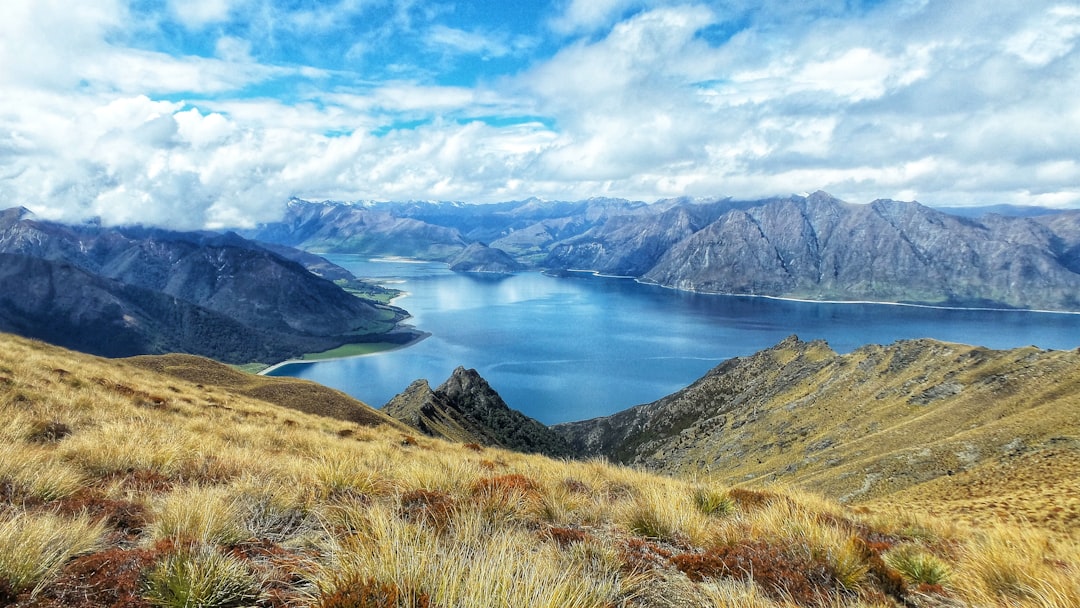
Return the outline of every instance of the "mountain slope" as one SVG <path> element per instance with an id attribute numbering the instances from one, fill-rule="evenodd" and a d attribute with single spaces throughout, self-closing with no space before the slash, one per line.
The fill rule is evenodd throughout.
<path id="1" fill-rule="evenodd" d="M 448 261 L 479 240 L 504 251 L 530 267 L 554 271 L 591 270 L 691 291 L 817 299 L 891 301 L 967 307 L 987 306 L 1080 311 L 1080 233 L 1076 228 L 1080 214 L 1067 212 L 1027 217 L 988 214 L 973 218 L 944 213 L 913 202 L 879 200 L 866 204 L 848 204 L 821 191 L 808 195 L 741 201 L 726 199 L 673 199 L 650 204 L 611 199 L 592 199 L 574 203 L 531 200 L 487 205 L 452 203 L 373 203 L 357 204 L 292 202 L 282 223 L 267 226 L 255 234 L 261 238 L 317 250 L 401 256 Z"/>
<path id="2" fill-rule="evenodd" d="M 892 500 L 891 496 L 916 496 L 929 484 L 937 484 L 941 494 L 952 492 L 994 467 L 1011 470 L 1015 462 L 1051 459 L 1050 470 L 1068 471 L 1080 457 L 1080 351 L 1043 351 L 1033 348 L 999 351 L 927 340 L 902 341 L 888 346 L 866 346 L 846 355 L 837 355 L 823 341 L 805 343 L 793 337 L 753 356 L 728 360 L 685 389 L 660 400 L 602 418 L 553 426 L 580 454 L 605 456 L 619 462 L 671 473 L 705 474 L 725 483 L 758 482 L 797 484 L 847 501 Z M 1066 498 L 1080 493 L 1080 479 L 1048 479 L 1060 517 L 1047 519 L 1047 525 L 1066 529 L 1080 520 L 1080 503 Z M 999 500 L 1022 506 L 1022 497 L 998 495 Z"/>
<path id="3" fill-rule="evenodd" d="M 413 430 L 391 417 L 346 394 L 311 381 L 284 377 L 271 377 L 240 372 L 216 361 L 191 355 L 170 354 L 166 355 L 147 355 L 132 357 L 124 361 L 137 367 L 206 387 L 212 387 L 302 412 L 355 423 L 362 426 L 377 426 L 382 425 L 405 432 Z"/>
<path id="4" fill-rule="evenodd" d="M 994 216 L 978 221 L 948 215 L 917 204 L 882 200 L 866 205 L 849 205 L 819 192 L 807 198 L 795 197 L 732 211 L 667 251 L 642 278 L 666 286 L 701 292 L 756 294 L 818 299 L 897 301 L 963 306 L 989 305 L 1025 308 L 1080 309 L 1080 276 L 1066 267 L 1054 249 L 1055 235 L 1043 225 L 1031 219 Z"/>
<path id="5" fill-rule="evenodd" d="M 13 209 L 0 213 L 0 252 L 7 267 L 4 272 L 25 287 L 4 293 L 1 328 L 102 354 L 123 355 L 176 351 L 197 353 L 233 362 L 276 361 L 308 352 L 324 351 L 351 342 L 382 339 L 404 315 L 404 311 L 352 295 L 291 260 L 233 234 L 181 233 L 135 227 L 105 228 L 93 225 L 71 226 L 37 220 L 25 210 Z M 101 337 L 105 327 L 116 330 L 115 338 Z M 323 272 L 335 270 L 319 265 Z"/>
<path id="6" fill-rule="evenodd" d="M 405 436 L 387 427 L 367 428 L 280 407 L 228 390 L 7 335 L 0 335 L 0 513 L 0 605 L 18 608 L 77 608 L 217 605 L 316 608 L 383 606 L 642 608 L 729 606 L 764 608 L 931 608 L 1006 605 L 1023 608 L 1080 604 L 1077 547 L 1028 529 L 1001 525 L 973 530 L 915 512 L 865 514 L 798 492 L 721 487 L 661 477 L 597 461 L 573 462 Z M 903 564 L 924 565 L 922 575 Z M 945 577 L 930 585 L 928 575 Z"/>
<path id="7" fill-rule="evenodd" d="M 383 412 L 430 436 L 465 443 L 475 443 L 529 453 L 540 453 L 555 457 L 571 456 L 571 451 L 565 441 L 542 424 L 509 407 L 498 394 L 475 370 L 458 367 L 442 385 L 432 390 L 426 380 L 417 380 L 383 407 Z"/>

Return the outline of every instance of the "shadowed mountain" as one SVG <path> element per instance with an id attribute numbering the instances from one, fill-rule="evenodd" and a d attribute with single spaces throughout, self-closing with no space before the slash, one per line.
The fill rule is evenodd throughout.
<path id="1" fill-rule="evenodd" d="M 797 484 L 855 503 L 932 491 L 941 502 L 975 496 L 991 487 L 978 482 L 988 476 L 1022 475 L 1028 463 L 1046 462 L 1048 472 L 1076 470 L 1080 453 L 1080 351 L 1043 351 L 1032 347 L 1001 351 L 928 340 L 903 341 L 887 346 L 870 345 L 840 356 L 821 341 L 804 342 L 792 337 L 769 349 L 721 364 L 687 388 L 662 399 L 602 418 L 553 426 L 581 456 L 598 456 L 663 472 L 705 475 L 727 483 L 759 482 Z M 1066 497 L 1080 493 L 1080 478 L 1064 479 L 1059 475 L 1044 484 L 1039 512 L 1061 528 L 1080 520 L 1080 504 Z M 1033 478 L 1025 490 L 1009 495 L 1005 486 L 992 486 L 1019 518 L 1026 511 L 1025 502 L 1040 482 Z M 1047 499 L 1062 507 L 1057 516 L 1043 508 Z"/>
<path id="2" fill-rule="evenodd" d="M 426 380 L 417 380 L 382 407 L 383 412 L 430 436 L 459 442 L 501 447 L 517 451 L 562 457 L 570 455 L 570 450 L 565 441 L 541 423 L 509 407 L 498 394 L 475 370 L 458 367 L 446 382 L 432 390 Z"/>
<path id="3" fill-rule="evenodd" d="M 341 287 L 308 271 L 305 267 L 234 234 L 183 233 L 137 227 L 105 228 L 94 225 L 72 226 L 36 220 L 26 210 L 12 209 L 0 214 L 0 254 L 5 254 L 3 273 L 22 288 L 5 290 L 0 328 L 94 353 L 117 356 L 178 351 L 209 356 L 230 362 L 277 361 L 306 353 L 328 350 L 349 342 L 393 341 L 396 336 L 385 337 L 405 315 L 404 311 L 346 293 Z"/>

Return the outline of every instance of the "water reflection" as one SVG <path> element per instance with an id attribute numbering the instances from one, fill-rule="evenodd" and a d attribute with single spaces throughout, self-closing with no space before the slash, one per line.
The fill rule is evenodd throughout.
<path id="1" fill-rule="evenodd" d="M 397 303 L 414 314 L 413 324 L 433 336 L 409 348 L 375 356 L 281 368 L 279 373 L 312 379 L 349 393 L 378 408 L 418 377 L 438 385 L 459 365 L 476 368 L 512 406 L 546 423 L 604 415 L 666 395 L 689 384 L 724 359 L 755 353 L 794 333 L 806 340 L 824 338 L 838 352 L 848 352 L 868 343 L 887 344 L 899 339 L 925 337 L 1003 348 L 1033 344 L 1046 348 L 1075 348 L 1080 342 L 1080 316 L 1011 312 L 945 310 L 879 305 L 803 303 L 759 298 L 711 296 L 674 291 L 624 280 L 575 274 L 559 278 L 529 272 L 515 275 L 454 274 L 438 264 L 373 263 L 356 256 L 326 256 L 361 276 L 402 279 L 396 286 L 411 294 Z"/>

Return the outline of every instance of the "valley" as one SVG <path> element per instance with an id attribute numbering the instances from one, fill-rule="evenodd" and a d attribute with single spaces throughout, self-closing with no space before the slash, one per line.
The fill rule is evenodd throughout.
<path id="1" fill-rule="evenodd" d="M 507 217 L 451 205 L 405 204 L 371 218 L 337 205 L 292 204 L 311 217 L 335 216 L 335 231 L 306 227 L 314 244 L 364 253 L 311 254 L 285 244 L 296 233 L 278 225 L 279 243 L 264 244 L 236 235 L 43 223 L 18 208 L 2 214 L 0 327 L 112 358 L 106 359 L 0 333 L 0 412 L 7 418 L 0 455 L 0 605 L 28 607 L 222 605 L 345 607 L 488 606 L 493 585 L 511 605 L 645 608 L 651 606 L 948 608 L 1072 606 L 1079 601 L 1080 354 L 1080 315 L 1070 313 L 1073 224 L 1059 216 L 1042 230 L 1039 218 L 951 220 L 917 206 L 880 202 L 856 210 L 820 194 L 768 202 L 670 201 L 651 208 L 612 199 L 534 207 L 562 238 L 545 242 L 532 222 L 513 229 L 543 240 L 519 240 L 517 253 L 461 238 L 414 216 L 500 231 L 523 207 L 503 204 Z M 923 221 L 987 233 L 969 252 L 978 263 L 949 270 L 950 295 L 930 286 L 916 298 L 902 275 L 932 276 L 952 242 L 900 247 L 921 261 L 861 292 L 844 282 L 880 272 L 821 244 L 811 258 L 780 252 L 768 223 L 831 208 L 834 232 L 854 212 L 924 227 Z M 656 277 L 666 256 L 709 262 L 713 245 L 747 233 L 747 217 L 784 264 L 765 290 L 715 288 Z M 821 281 L 800 292 L 798 266 L 831 254 L 838 292 L 903 303 L 812 301 L 834 296 Z M 1018 264 L 1012 287 L 1036 280 L 1041 289 L 986 297 L 986 257 Z M 343 359 L 283 365 L 267 375 L 253 375 L 196 354 L 234 363 L 343 355 Z M 769 256 L 724 250 L 732 267 Z M 375 224 L 386 240 L 365 241 L 361 227 Z M 790 237 L 807 224 L 774 228 Z M 311 373 L 320 383 L 279 376 Z M 869 257 L 896 263 L 893 250 Z M 353 356 L 412 342 L 374 356 Z"/>

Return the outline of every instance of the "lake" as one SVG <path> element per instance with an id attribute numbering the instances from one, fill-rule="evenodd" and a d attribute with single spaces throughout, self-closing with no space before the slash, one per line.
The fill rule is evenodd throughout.
<path id="1" fill-rule="evenodd" d="M 694 294 L 640 284 L 632 280 L 577 273 L 558 278 L 537 273 L 522 273 L 509 276 L 453 273 L 444 264 L 370 260 L 362 256 L 328 255 L 324 256 L 355 274 L 409 292 L 395 303 L 412 313 L 411 324 L 432 336 L 409 347 L 373 355 L 324 362 L 288 364 L 270 374 L 306 378 L 343 391 L 378 408 L 417 378 L 426 378 L 435 388 L 458 366 L 477 369 L 510 406 L 547 424 L 601 416 L 657 399 L 685 387 L 724 360 L 766 349 L 794 333 L 804 340 L 824 339 L 838 352 L 846 353 L 866 344 L 925 337 L 998 348 L 1032 345 L 1056 350 L 1080 347 L 1080 315 L 1012 311 L 954 310 L 890 305 L 811 303 L 752 297 Z"/>

